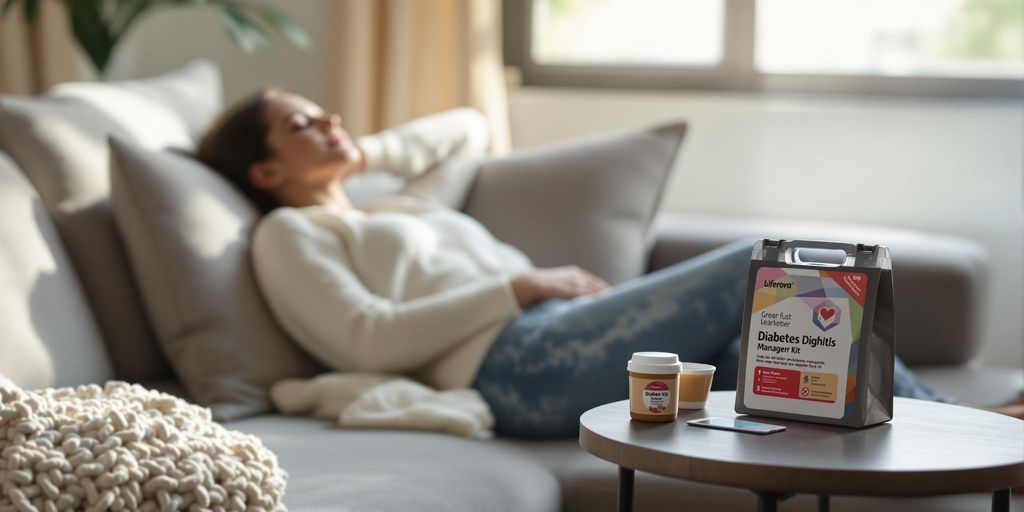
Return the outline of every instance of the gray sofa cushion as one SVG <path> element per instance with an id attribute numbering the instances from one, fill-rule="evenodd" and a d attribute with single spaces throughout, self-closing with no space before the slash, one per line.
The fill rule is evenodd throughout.
<path id="1" fill-rule="evenodd" d="M 545 467 L 515 450 L 487 441 L 476 441 L 440 434 L 371 430 L 342 430 L 325 421 L 275 416 L 267 416 L 229 423 L 230 428 L 258 436 L 278 456 L 279 464 L 290 474 L 285 502 L 291 512 L 336 510 L 350 512 L 370 511 L 495 512 L 554 512 L 562 509 L 557 479 Z"/>
<path id="2" fill-rule="evenodd" d="M 0 369 L 0 374 L 26 389 L 54 386 L 68 386 L 104 381 L 113 377 L 113 371 L 91 313 L 54 227 L 35 191 L 15 165 L 4 153 L 0 152 Z"/>
<path id="3" fill-rule="evenodd" d="M 115 138 L 110 140 L 113 213 L 157 336 L 174 369 L 195 401 L 210 406 L 216 419 L 225 420 L 270 411 L 268 388 L 278 380 L 291 377 L 311 377 L 324 369 L 289 339 L 275 322 L 256 285 L 249 256 L 250 236 L 259 214 L 251 203 L 227 181 L 194 159 L 168 151 L 156 152 Z"/>
<path id="4" fill-rule="evenodd" d="M 189 147 L 221 105 L 220 78 L 215 66 L 207 62 L 196 62 L 177 71 L 151 79 L 122 82 L 62 84 L 41 97 L 29 98 L 7 96 L 0 98 L 0 149 L 8 152 L 33 183 L 60 233 L 106 342 L 118 376 L 123 379 L 137 381 L 165 377 L 168 372 L 147 322 L 109 213 L 109 195 L 107 135 L 113 133 L 151 148 L 171 146 Z"/>
<path id="5" fill-rule="evenodd" d="M 652 129 L 577 139 L 518 152 L 483 164 L 464 210 L 486 226 L 497 238 L 522 250 L 540 267 L 576 264 L 614 284 L 645 274 L 650 244 L 649 231 L 686 130 L 685 124 L 674 124 Z"/>
<path id="6" fill-rule="evenodd" d="M 1024 397 L 1024 369 L 1013 367 L 989 367 L 977 365 L 965 365 L 961 366 L 939 366 L 915 367 L 911 370 L 927 385 L 960 401 L 971 404 L 984 406 L 1001 405 Z"/>

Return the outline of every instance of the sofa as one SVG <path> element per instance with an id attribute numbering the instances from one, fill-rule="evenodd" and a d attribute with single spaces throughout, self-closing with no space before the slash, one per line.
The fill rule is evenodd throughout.
<path id="1" fill-rule="evenodd" d="M 127 380 L 189 398 L 190 391 L 180 383 L 159 349 L 124 344 L 153 330 L 141 289 L 113 290 L 115 273 L 131 286 L 139 286 L 129 258 L 98 262 L 104 274 L 84 277 L 81 250 L 109 249 L 108 254 L 125 251 L 116 230 L 82 237 L 83 229 L 67 219 L 84 212 L 87 219 L 110 215 L 109 187 L 46 175 L 39 162 L 11 156 L 25 151 L 11 142 L 18 138 L 0 131 L 0 282 L 0 372 L 23 387 L 70 386 L 113 379 Z M 328 421 L 268 413 L 242 414 L 223 425 L 258 437 L 276 455 L 289 476 L 285 505 L 293 511 L 595 511 L 615 509 L 617 467 L 583 452 L 575 439 L 531 441 L 498 438 L 482 442 L 438 433 L 340 429 Z M 926 382 L 961 399 L 982 404 L 1010 400 L 1024 385 L 1020 370 L 983 368 L 972 362 L 979 349 L 979 325 L 990 268 L 985 250 L 966 239 L 881 227 L 651 212 L 653 222 L 643 228 L 636 248 L 643 257 L 641 272 L 651 272 L 681 262 L 731 241 L 747 237 L 849 240 L 885 244 L 892 249 L 896 286 L 897 352 Z M 757 501 L 750 491 L 678 481 L 654 475 L 637 474 L 636 492 L 637 510 L 750 510 Z M 194 139 L 206 119 L 189 119 L 197 109 L 219 107 L 219 91 L 183 89 L 197 101 L 175 104 L 184 118 L 132 120 L 132 105 L 114 102 L 107 116 L 123 126 L 122 134 L 146 142 L 142 131 L 155 124 L 181 124 L 179 140 Z M 989 494 L 923 498 L 834 497 L 832 510 L 979 510 L 988 506 Z M 75 158 L 107 160 L 107 147 L 83 140 Z M 358 200 L 387 192 L 395 183 L 363 184 L 350 191 Z M 784 510 L 816 510 L 815 497 L 797 496 L 783 505 Z M 177 73 L 203 75 L 208 88 L 220 79 L 207 63 Z M 98 304 L 96 292 L 127 294 L 121 308 Z M 0 129 L 10 129 L 3 119 L 22 98 L 0 98 Z M 64 133 L 42 130 L 17 136 L 43 138 L 68 136 Z M 473 204 L 473 195 L 485 194 L 478 183 L 470 189 L 467 204 Z M 127 90 L 145 91 L 138 83 L 127 83 Z M 940 302 L 926 300 L 940 294 L 948 299 Z M 54 201 L 60 193 L 75 200 Z M 530 180 L 543 179 L 543 173 L 532 173 Z M 118 83 L 94 86 L 117 88 Z"/>

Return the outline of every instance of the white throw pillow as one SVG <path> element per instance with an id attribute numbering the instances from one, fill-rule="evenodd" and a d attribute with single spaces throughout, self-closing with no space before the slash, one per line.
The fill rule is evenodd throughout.
<path id="1" fill-rule="evenodd" d="M 222 107 L 221 79 L 217 68 L 208 61 L 197 61 L 162 76 L 132 81 L 63 84 L 38 97 L 0 96 L 0 149 L 8 153 L 32 182 L 60 234 L 106 342 L 118 377 L 133 381 L 156 380 L 170 376 L 147 321 L 110 215 L 107 136 L 113 134 L 154 149 L 169 147 L 192 147 L 210 120 Z"/>
<path id="2" fill-rule="evenodd" d="M 55 229 L 35 191 L 12 161 L 0 152 L 0 258 L 0 372 L 22 386 L 29 388 L 74 385 L 105 381 L 113 378 L 113 370 L 88 304 Z"/>

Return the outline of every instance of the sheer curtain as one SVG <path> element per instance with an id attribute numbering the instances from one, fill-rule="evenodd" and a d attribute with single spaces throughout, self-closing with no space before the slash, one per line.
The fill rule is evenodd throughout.
<path id="1" fill-rule="evenodd" d="M 492 134 L 492 152 L 501 154 L 508 151 L 510 145 L 508 119 L 507 94 L 504 78 L 501 48 L 501 0 L 341 0 L 330 3 L 329 22 L 332 29 L 325 53 L 329 58 L 330 105 L 342 114 L 346 126 L 353 134 L 364 134 L 423 115 L 458 106 L 473 106 L 488 117 Z"/>
<path id="2" fill-rule="evenodd" d="M 67 17 L 61 2 L 41 1 L 39 5 L 35 22 L 31 27 L 25 23 L 21 3 L 0 20 L 0 94 L 36 94 L 55 84 L 74 79 L 77 68 L 75 46 L 67 24 Z"/>

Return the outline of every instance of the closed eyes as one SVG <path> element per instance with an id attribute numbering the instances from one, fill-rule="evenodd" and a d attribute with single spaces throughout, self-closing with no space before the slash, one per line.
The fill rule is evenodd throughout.
<path id="1" fill-rule="evenodd" d="M 299 132 L 314 125 L 314 122 L 319 120 L 328 121 L 331 119 L 332 114 L 323 113 L 318 116 L 313 116 L 296 111 L 289 114 L 285 119 L 285 123 L 286 129 L 290 132 Z"/>
<path id="2" fill-rule="evenodd" d="M 288 131 L 293 132 L 297 132 L 311 126 L 312 122 L 310 116 L 299 111 L 295 111 L 288 114 L 284 119 L 283 123 Z"/>
<path id="3" fill-rule="evenodd" d="M 303 118 L 305 119 L 293 121 L 290 125 L 288 129 L 292 132 L 297 132 L 307 128 L 311 126 L 310 120 Z"/>

